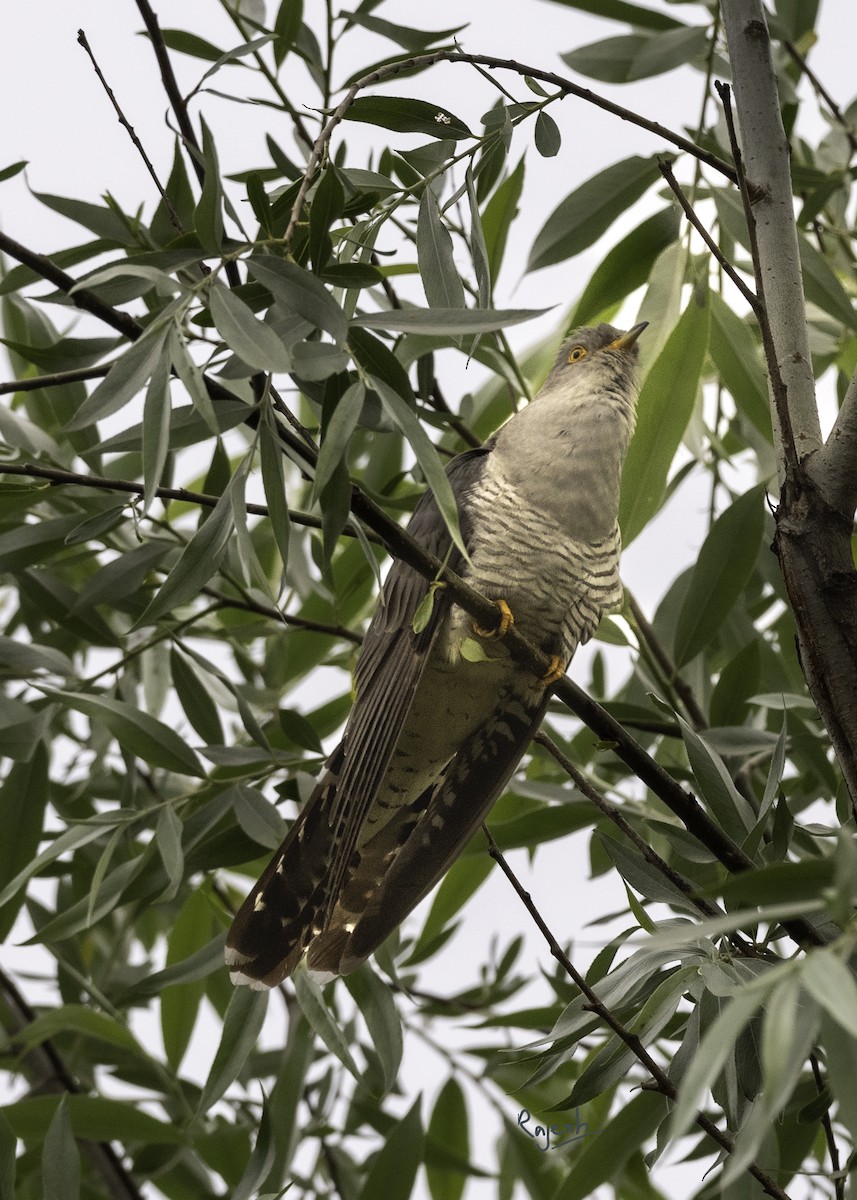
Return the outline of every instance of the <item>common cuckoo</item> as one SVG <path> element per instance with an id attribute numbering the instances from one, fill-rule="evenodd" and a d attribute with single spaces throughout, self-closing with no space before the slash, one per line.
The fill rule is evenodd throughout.
<path id="1" fill-rule="evenodd" d="M 441 877 L 478 828 L 515 769 L 543 717 L 550 696 L 546 683 L 515 663 L 499 637 L 490 639 L 438 588 L 427 624 L 413 620 L 430 584 L 400 560 L 391 568 L 356 664 L 354 704 L 341 741 L 299 817 L 239 911 L 227 939 L 226 958 L 235 983 L 273 987 L 291 973 L 306 954 L 307 966 L 321 981 L 352 971 L 371 955 Z M 602 614 L 620 603 L 618 512 L 621 470 L 635 421 L 637 341 L 645 322 L 624 333 L 607 324 L 577 330 L 565 342 L 536 398 L 480 447 L 457 456 L 447 467 L 469 560 L 455 548 L 432 493 L 425 493 L 409 524 L 413 537 L 500 606 L 506 620 L 564 670 L 577 646 L 590 638 Z M 462 643 L 481 636 L 485 656 L 462 656 Z"/>

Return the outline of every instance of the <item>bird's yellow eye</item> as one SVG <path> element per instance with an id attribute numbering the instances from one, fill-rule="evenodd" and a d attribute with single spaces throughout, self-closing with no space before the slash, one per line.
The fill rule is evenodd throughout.
<path id="1" fill-rule="evenodd" d="M 579 361 L 586 356 L 587 352 L 586 348 L 581 345 L 576 345 L 569 351 L 567 360 L 570 364 Z"/>

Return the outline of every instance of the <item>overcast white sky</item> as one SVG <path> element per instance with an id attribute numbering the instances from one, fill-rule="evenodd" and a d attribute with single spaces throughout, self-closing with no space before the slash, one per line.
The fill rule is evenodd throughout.
<path id="1" fill-rule="evenodd" d="M 76 36 L 82 27 L 118 99 L 163 179 L 172 157 L 173 136 L 164 121 L 167 106 L 148 41 L 137 35 L 142 23 L 132 0 L 34 0 L 3 6 L 0 29 L 5 52 L 0 84 L 0 169 L 21 158 L 29 161 L 28 173 L 0 185 L 0 223 L 7 234 L 46 254 L 85 235 L 36 201 L 26 189 L 95 200 L 108 189 L 130 210 L 143 201 L 149 213 L 155 201 L 150 181 L 124 130 L 119 126 Z M 546 216 L 565 194 L 609 163 L 633 154 L 649 154 L 663 148 L 656 138 L 570 97 L 551 109 L 564 135 L 559 157 L 545 161 L 529 150 L 521 215 L 513 231 L 510 259 L 499 281 L 498 306 L 556 307 L 539 325 L 512 330 L 513 344 L 522 348 L 556 323 L 583 287 L 604 246 L 574 261 L 521 277 L 527 251 Z M 376 14 L 400 23 L 440 29 L 470 22 L 459 38 L 466 50 L 512 58 L 541 68 L 568 73 L 557 54 L 625 29 L 544 0 L 434 0 L 429 6 L 409 0 L 389 0 Z M 540 849 L 532 872 L 523 853 L 512 859 L 544 914 L 563 940 L 582 930 L 579 962 L 584 965 L 609 934 L 584 929 L 589 917 L 625 904 L 616 880 L 587 880 L 586 834 Z M 691 560 L 703 534 L 707 493 L 685 492 L 625 555 L 622 577 L 650 611 L 683 563 Z M 507 941 L 519 930 L 528 932 L 525 965 L 535 975 L 550 957 L 497 872 L 467 909 L 468 936 L 456 938 L 444 956 L 434 991 L 473 980 L 473 970 L 494 930 Z M 267 163 L 263 134 L 268 130 L 296 160 L 287 120 L 272 111 L 206 96 L 196 107 L 216 129 L 221 163 L 226 173 Z M 700 76 L 683 70 L 622 88 L 578 81 L 675 129 L 696 124 L 700 102 Z M 815 70 L 843 105 L 853 89 L 853 54 L 857 9 L 840 2 L 822 4 L 821 42 L 810 58 Z M 385 88 L 391 94 L 425 95 L 448 107 L 474 127 L 495 96 L 466 66 L 448 66 Z M 183 26 L 227 49 L 240 40 L 216 0 L 177 4 L 162 0 L 156 7 L 163 26 Z M 393 44 L 359 32 L 338 67 L 338 77 L 394 52 Z M 447 396 L 477 387 L 481 377 L 450 356 Z M 182 87 L 189 91 L 209 64 L 175 54 L 174 62 Z M 697 5 L 648 2 L 689 23 L 704 20 Z M 249 74 L 234 68 L 211 82 L 224 90 L 240 87 Z M 5 950 L 8 965 L 26 970 L 34 952 Z M 325 7 L 321 0 L 305 0 L 306 17 L 318 28 Z M 415 1067 L 430 1095 L 434 1070 L 430 1057 Z M 343 131 L 351 145 L 374 135 L 361 126 Z M 289 83 L 292 101 L 302 104 L 300 72 Z M 650 197 L 629 216 L 629 228 L 654 204 Z M 213 1048 L 200 1046 L 200 1073 L 204 1074 Z M 503 80 L 521 97 L 527 95 L 522 83 L 510 76 Z M 584 682 L 588 676 L 583 655 L 572 675 Z M 527 132 L 515 141 L 514 162 L 530 139 Z M 473 1158 L 486 1163 L 488 1142 L 480 1153 L 477 1131 Z M 315 103 L 315 93 L 307 88 L 307 103 Z"/>

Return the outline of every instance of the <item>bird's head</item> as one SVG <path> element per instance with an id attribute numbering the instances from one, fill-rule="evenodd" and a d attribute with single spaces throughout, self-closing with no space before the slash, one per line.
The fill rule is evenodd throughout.
<path id="1" fill-rule="evenodd" d="M 648 322 L 642 322 L 624 332 L 606 323 L 574 330 L 564 339 L 547 382 L 561 381 L 565 386 L 594 372 L 610 368 L 623 374 L 632 372 L 638 357 L 637 339 L 647 326 Z"/>

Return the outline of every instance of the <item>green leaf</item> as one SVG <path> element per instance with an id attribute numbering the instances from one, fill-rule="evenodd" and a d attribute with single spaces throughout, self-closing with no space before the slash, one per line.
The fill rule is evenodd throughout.
<path id="1" fill-rule="evenodd" d="M 496 280 L 504 257 L 510 227 L 519 211 L 519 203 L 524 181 L 524 158 L 522 158 L 510 174 L 498 187 L 486 205 L 483 213 L 482 224 L 491 278 Z"/>
<path id="2" fill-rule="evenodd" d="M 178 699 L 194 731 L 208 744 L 220 745 L 224 743 L 224 735 L 217 707 L 212 698 L 209 690 L 190 661 L 174 645 L 170 652 L 170 671 Z"/>
<path id="3" fill-rule="evenodd" d="M 828 261 L 803 234 L 799 232 L 799 248 L 807 300 L 819 306 L 823 311 L 836 319 L 853 332 L 857 329 L 857 314 L 851 299 Z"/>
<path id="4" fill-rule="evenodd" d="M 387 1200 L 410 1200 L 417 1172 L 423 1157 L 424 1135 L 420 1114 L 421 1097 L 419 1095 L 409 1110 L 390 1134 L 374 1161 L 359 1193 L 358 1200 L 377 1200 L 380 1196 Z"/>
<path id="5" fill-rule="evenodd" d="M 465 175 L 466 187 L 471 220 L 470 248 L 477 284 L 479 308 L 489 308 L 491 299 L 491 276 L 488 253 L 479 212 L 477 190 L 472 168 L 468 166 Z"/>
<path id="6" fill-rule="evenodd" d="M 223 52 L 211 43 L 200 37 L 180 29 L 162 29 L 161 33 L 165 44 L 168 48 L 208 61 L 215 61 L 222 57 Z"/>
<path id="7" fill-rule="evenodd" d="M 767 992 L 762 986 L 737 992 L 705 1032 L 697 1052 L 681 1084 L 677 1101 L 669 1121 L 668 1136 L 670 1141 L 676 1141 L 690 1129 L 699 1110 L 704 1108 L 705 1095 L 719 1075 L 728 1058 L 734 1053 L 736 1042 L 746 1026 L 766 1001 Z"/>
<path id="8" fill-rule="evenodd" d="M 428 335 L 452 335 L 491 332 L 530 320 L 543 314 L 547 309 L 536 310 L 446 309 L 437 308 L 423 309 L 413 307 L 359 315 L 352 319 L 352 325 L 362 328 L 377 329 L 408 333 L 422 333 Z"/>
<path id="9" fill-rule="evenodd" d="M 465 309 L 465 293 L 459 270 L 455 264 L 452 238 L 440 215 L 437 200 L 431 187 L 425 187 L 420 203 L 416 236 L 417 258 L 426 298 L 430 306 L 443 309 Z"/>
<path id="10" fill-rule="evenodd" d="M 298 1002 L 303 1013 L 311 1027 L 331 1053 L 342 1063 L 355 1079 L 362 1085 L 363 1076 L 352 1056 L 348 1042 L 325 1002 L 320 987 L 310 976 L 303 965 L 299 965 L 292 978 Z"/>
<path id="11" fill-rule="evenodd" d="M 0 1111 L 0 1200 L 15 1200 L 17 1138 L 2 1111 Z"/>
<path id="12" fill-rule="evenodd" d="M 111 1016 L 82 1005 L 66 1004 L 43 1012 L 15 1035 L 15 1041 L 28 1049 L 39 1045 L 45 1041 L 65 1032 L 76 1033 L 88 1039 L 94 1039 L 144 1057 L 142 1049 L 131 1032 Z"/>
<path id="13" fill-rule="evenodd" d="M 50 691 L 49 695 L 71 708 L 105 725 L 124 749 L 149 764 L 178 774 L 205 777 L 205 772 L 196 754 L 172 728 L 128 703 L 114 698 L 78 693 Z"/>
<path id="14" fill-rule="evenodd" d="M 587 77 L 610 83 L 618 84 L 629 82 L 635 61 L 648 48 L 652 35 L 640 34 L 626 34 L 600 40 L 577 48 L 560 56 L 563 62 L 574 71 Z"/>
<path id="15" fill-rule="evenodd" d="M 299 315 L 314 326 L 329 333 L 340 346 L 345 342 L 347 333 L 347 320 L 343 311 L 323 285 L 313 274 L 291 261 L 269 255 L 256 255 L 247 260 L 247 266 L 252 275 L 271 292 L 276 302 L 287 312 Z"/>
<path id="16" fill-rule="evenodd" d="M 644 1145 L 668 1115 L 668 1102 L 665 1097 L 649 1092 L 642 1092 L 633 1096 L 602 1129 L 586 1140 L 569 1173 L 555 1194 L 552 1200 L 585 1200 L 601 1185 L 615 1178 L 635 1151 Z"/>
<path id="17" fill-rule="evenodd" d="M 800 978 L 804 986 L 817 1002 L 853 1039 L 857 1039 L 857 983 L 853 973 L 832 947 L 810 948 L 801 966 Z"/>
<path id="18" fill-rule="evenodd" d="M 709 47 L 709 33 L 707 27 L 693 26 L 680 28 L 660 33 L 648 39 L 631 61 L 628 73 L 628 81 L 633 81 L 661 74 L 705 57 Z"/>
<path id="19" fill-rule="evenodd" d="M 0 171 L 0 183 L 15 176 L 25 169 L 28 164 L 26 160 L 20 160 L 1 170 Z"/>
<path id="20" fill-rule="evenodd" d="M 180 1145 L 186 1141 L 186 1134 L 173 1123 L 158 1120 L 141 1109 L 139 1103 L 69 1093 L 65 1098 L 71 1118 L 71 1125 L 76 1137 L 99 1141 L 120 1141 L 127 1147 L 151 1144 Z M 27 1097 L 1 1109 L 16 1135 L 27 1141 L 44 1137 L 54 1116 L 58 1103 L 56 1096 Z"/>
<path id="21" fill-rule="evenodd" d="M 136 627 L 154 623 L 174 609 L 198 597 L 201 588 L 207 584 L 217 570 L 228 548 L 234 527 L 231 487 L 219 498 L 215 507 L 184 549 L 169 575 L 136 622 Z"/>
<path id="22" fill-rule="evenodd" d="M 160 1015 L 161 1029 L 167 1060 L 172 1069 L 178 1072 L 193 1033 L 205 988 L 204 979 L 191 979 L 165 987 L 160 992 Z M 192 891 L 169 930 L 166 961 L 168 969 L 184 962 L 204 946 L 210 938 L 212 923 L 208 900 L 202 891 Z"/>
<path id="23" fill-rule="evenodd" d="M 428 1126 L 428 1139 L 455 1155 L 465 1162 L 469 1159 L 470 1147 L 468 1112 L 464 1094 L 455 1077 L 451 1077 L 446 1080 L 437 1097 Z M 426 1172 L 431 1200 L 461 1200 L 467 1180 L 466 1174 L 447 1166 L 434 1166 L 427 1164 Z"/>
<path id="24" fill-rule="evenodd" d="M 561 133 L 554 119 L 543 109 L 538 115 L 536 120 L 534 137 L 536 148 L 541 156 L 549 158 L 557 155 L 561 147 Z"/>
<path id="25" fill-rule="evenodd" d="M 731 394 L 737 406 L 769 443 L 773 441 L 766 372 L 760 346 L 748 323 L 737 315 L 716 291 L 710 294 L 711 312 L 710 353 L 722 381 Z"/>
<path id="26" fill-rule="evenodd" d="M 329 166 L 323 173 L 313 196 L 309 214 L 309 241 L 311 258 L 316 272 L 320 273 L 332 255 L 332 245 L 329 231 L 331 226 L 342 214 L 345 201 L 345 192 L 335 167 Z"/>
<path id="27" fill-rule="evenodd" d="M 140 392 L 153 374 L 161 356 L 165 354 L 168 329 L 161 327 L 144 335 L 129 347 L 121 357 L 117 359 L 106 376 L 86 399 L 71 420 L 67 422 L 66 429 L 71 432 L 86 428 L 118 411 Z"/>
<path id="28" fill-rule="evenodd" d="M 182 844 L 183 824 L 173 809 L 168 806 L 161 809 L 158 817 L 155 835 L 158 851 L 169 881 L 168 887 L 161 896 L 161 902 L 165 903 L 174 898 L 183 880 L 184 858 Z"/>
<path id="29" fill-rule="evenodd" d="M 345 463 L 348 449 L 362 411 L 366 396 L 366 388 L 362 382 L 356 381 L 350 385 L 339 399 L 326 425 L 318 457 L 313 488 L 313 498 L 317 499 L 322 492 L 340 463 Z"/>
<path id="30" fill-rule="evenodd" d="M 220 254 L 223 238 L 223 216 L 222 211 L 223 199 L 216 145 L 210 130 L 204 119 L 200 117 L 202 130 L 203 154 L 205 171 L 202 192 L 194 214 L 196 231 L 203 246 L 210 255 Z"/>
<path id="31" fill-rule="evenodd" d="M 552 0 L 565 7 L 634 26 L 662 31 L 678 27 L 679 23 L 667 14 L 624 0 Z"/>
<path id="32" fill-rule="evenodd" d="M 143 434 L 142 451 L 144 490 L 144 514 L 148 511 L 155 498 L 157 489 L 161 484 L 170 447 L 169 442 L 171 405 L 170 400 L 170 363 L 166 355 L 162 355 L 156 362 L 147 390 L 144 404 L 142 430 Z"/>
<path id="33" fill-rule="evenodd" d="M 437 450 L 413 411 L 402 397 L 380 379 L 374 379 L 372 383 L 388 416 L 401 430 L 412 449 L 430 487 L 453 540 L 466 556 L 467 552 L 461 537 L 456 501 L 448 478 L 441 463 Z"/>
<path id="34" fill-rule="evenodd" d="M 234 988 L 224 1019 L 221 1038 L 202 1092 L 197 1111 L 199 1116 L 204 1115 L 224 1094 L 237 1077 L 255 1044 L 265 1018 L 269 992 L 243 987 Z"/>
<path id="35" fill-rule="evenodd" d="M 748 802 L 738 791 L 722 759 L 708 742 L 704 735 L 698 733 L 679 716 L 679 722 L 688 757 L 700 795 L 721 826 L 735 840 L 741 842 L 754 825 L 754 814 Z"/>
<path id="36" fill-rule="evenodd" d="M 345 985 L 358 1006 L 365 1021 L 381 1064 L 384 1076 L 385 1092 L 389 1092 L 396 1083 L 403 1053 L 403 1042 L 401 1018 L 389 987 L 367 963 L 359 970 L 345 977 Z"/>
<path id="37" fill-rule="evenodd" d="M 645 193 L 658 176 L 655 159 L 633 156 L 609 167 L 575 189 L 553 211 L 536 237 L 529 255 L 527 270 L 532 271 L 566 260 L 592 245 L 631 205 Z"/>
<path id="38" fill-rule="evenodd" d="M 216 326 L 229 347 L 249 366 L 263 371 L 274 372 L 291 370 L 292 360 L 281 340 L 270 326 L 258 320 L 252 311 L 233 291 L 215 282 L 209 293 L 210 309 Z"/>
<path id="39" fill-rule="evenodd" d="M 755 568 L 759 554 L 764 528 L 764 506 L 765 484 L 759 484 L 739 498 L 717 518 L 701 548 L 677 622 L 674 649 L 676 664 L 681 667 L 709 645 L 737 603 Z"/>
<path id="40" fill-rule="evenodd" d="M 24 873 L 35 857 L 41 840 L 46 805 L 49 797 L 48 774 L 48 754 L 43 742 L 39 744 L 29 760 L 12 763 L 0 788 L 0 810 L 7 828 L 15 833 L 0 840 L 0 887 L 4 887 Z M 4 909 L 0 918 L 0 938 L 4 938 L 10 931 L 24 898 L 23 889 L 13 905 L 8 899 L 3 901 Z M 9 733 L 3 730 L 4 739 Z"/>
<path id="41" fill-rule="evenodd" d="M 81 1175 L 80 1156 L 72 1129 L 66 1095 L 61 1098 L 46 1134 L 42 1154 L 42 1200 L 78 1200 L 80 1193 Z"/>
<path id="42" fill-rule="evenodd" d="M 266 408 L 260 427 L 259 449 L 262 481 L 272 532 L 281 558 L 284 575 L 289 562 L 291 524 L 286 493 L 285 471 L 279 438 L 271 427 L 272 417 Z"/>
<path id="43" fill-rule="evenodd" d="M 363 96 L 355 99 L 345 114 L 345 120 L 372 124 L 398 132 L 419 133 L 442 139 L 452 139 L 456 140 L 473 137 L 471 130 L 457 117 L 441 106 L 416 99 L 386 96 Z"/>
<path id="44" fill-rule="evenodd" d="M 623 469 L 620 504 L 620 521 L 623 543 L 626 547 L 644 528 L 660 508 L 664 498 L 668 472 L 691 416 L 696 398 L 708 341 L 709 311 L 707 304 L 694 297 L 670 335 L 664 348 L 649 370 L 637 405 L 637 424 Z"/>

